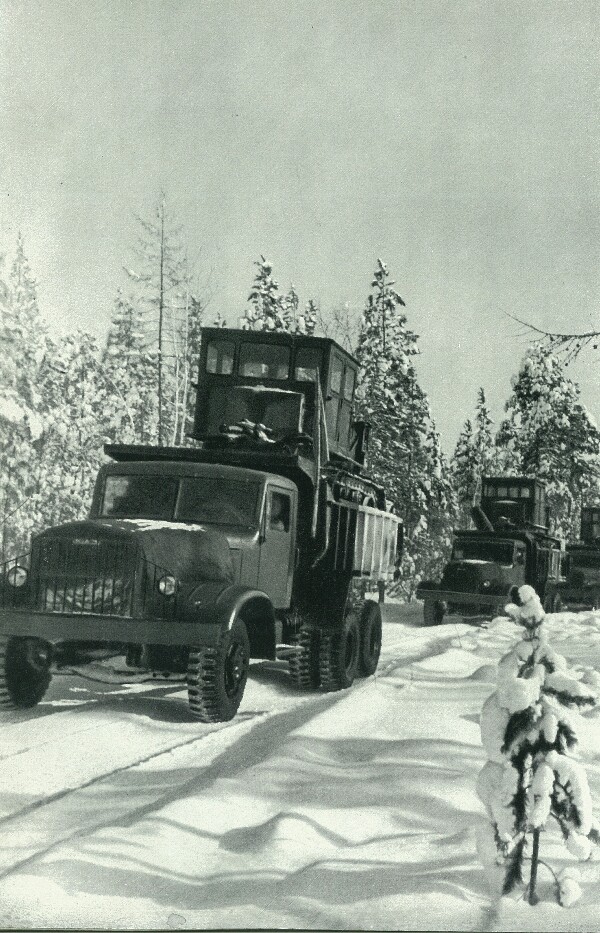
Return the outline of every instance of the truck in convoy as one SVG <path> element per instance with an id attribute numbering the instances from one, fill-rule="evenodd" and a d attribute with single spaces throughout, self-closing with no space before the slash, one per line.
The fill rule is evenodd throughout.
<path id="1" fill-rule="evenodd" d="M 600 609 L 600 508 L 585 506 L 581 511 L 580 542 L 566 544 L 565 578 L 557 587 L 557 595 L 564 608 L 576 611 Z"/>
<path id="2" fill-rule="evenodd" d="M 426 625 L 440 624 L 446 615 L 489 618 L 508 602 L 512 587 L 529 584 L 537 591 L 547 611 L 555 611 L 559 604 L 558 585 L 561 579 L 561 560 L 564 552 L 561 540 L 549 534 L 549 511 L 546 506 L 544 485 L 536 479 L 517 477 L 483 477 L 480 502 L 472 511 L 475 530 L 454 531 L 451 556 L 443 570 L 441 581 L 423 581 L 417 589 L 417 597 L 424 600 L 424 621 Z"/>
<path id="3" fill-rule="evenodd" d="M 54 665 L 85 661 L 103 650 L 124 654 L 131 669 L 186 674 L 190 711 L 204 723 L 233 718 L 242 698 L 251 658 L 270 659 L 287 654 L 292 681 L 302 687 L 332 691 L 350 687 L 355 677 L 375 672 L 381 648 L 381 605 L 367 596 L 365 583 L 379 584 L 380 596 L 399 563 L 403 524 L 388 506 L 384 492 L 365 472 L 369 426 L 353 417 L 357 362 L 331 339 L 207 327 L 202 331 L 194 426 L 191 447 L 109 445 L 104 449 L 110 460 L 100 468 L 88 519 L 49 528 L 33 537 L 30 554 L 7 561 L 0 575 L 0 705 L 5 709 L 34 706 L 45 695 Z"/>

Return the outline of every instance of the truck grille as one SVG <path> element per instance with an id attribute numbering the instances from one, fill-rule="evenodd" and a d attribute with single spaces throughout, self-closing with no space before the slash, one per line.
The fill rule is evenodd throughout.
<path id="1" fill-rule="evenodd" d="M 92 614 L 122 617 L 151 618 L 169 621 L 177 617 L 180 592 L 170 595 L 161 594 L 158 581 L 171 572 L 143 558 L 136 542 L 122 541 L 109 538 L 99 540 L 55 538 L 48 537 L 35 540 L 32 552 L 0 564 L 0 607 L 35 612 L 81 615 Z M 14 586 L 15 574 L 20 581 L 20 585 Z"/>
<path id="2" fill-rule="evenodd" d="M 32 556 L 32 591 L 34 608 L 41 611 L 67 613 L 96 613 L 130 617 L 132 613 L 137 548 L 129 542 L 122 543 L 109 539 L 77 539 L 73 540 L 48 538 L 37 541 Z"/>
<path id="3" fill-rule="evenodd" d="M 477 592 L 479 580 L 477 574 L 472 568 L 459 565 L 451 565 L 445 568 L 442 584 L 442 588 L 450 590 L 454 592 Z"/>

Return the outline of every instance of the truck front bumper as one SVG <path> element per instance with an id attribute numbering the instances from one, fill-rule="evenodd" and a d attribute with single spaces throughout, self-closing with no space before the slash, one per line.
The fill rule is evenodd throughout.
<path id="1" fill-rule="evenodd" d="M 133 644 L 151 644 L 177 646 L 213 646 L 218 642 L 222 629 L 221 625 L 212 623 L 169 621 L 91 614 L 75 614 L 36 612 L 29 610 L 0 609 L 0 635 L 38 638 L 53 644 L 65 642 L 99 642 Z"/>
<path id="2" fill-rule="evenodd" d="M 431 600 L 443 604 L 447 612 L 460 611 L 457 607 L 471 606 L 475 608 L 488 608 L 492 610 L 504 607 L 508 601 L 508 596 L 499 594 L 477 594 L 465 592 L 459 592 L 434 589 L 425 590 L 417 588 L 416 596 L 421 600 Z"/>

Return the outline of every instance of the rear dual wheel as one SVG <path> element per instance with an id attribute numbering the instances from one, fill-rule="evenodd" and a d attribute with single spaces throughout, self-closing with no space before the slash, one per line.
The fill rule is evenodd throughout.
<path id="1" fill-rule="evenodd" d="M 289 657 L 289 669 L 292 682 L 299 687 L 311 689 L 316 689 L 320 684 L 320 669 L 319 665 L 320 647 L 320 633 L 318 629 L 303 624 L 295 640 L 296 651 Z"/>
<path id="2" fill-rule="evenodd" d="M 0 709 L 9 710 L 33 708 L 42 699 L 51 681 L 50 667 L 51 663 L 51 646 L 41 639 L 25 637 L 13 637 L 0 635 Z"/>
<path id="3" fill-rule="evenodd" d="M 359 621 L 356 613 L 352 612 L 346 616 L 340 629 L 321 633 L 319 657 L 319 666 L 321 686 L 327 692 L 345 689 L 351 686 L 358 672 L 360 649 L 360 642 Z"/>

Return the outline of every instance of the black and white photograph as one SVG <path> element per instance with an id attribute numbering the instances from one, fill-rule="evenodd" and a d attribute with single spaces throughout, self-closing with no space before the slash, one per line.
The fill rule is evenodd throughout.
<path id="1" fill-rule="evenodd" d="M 600 9 L 590 0 L 0 0 L 0 930 L 517 931 L 600 933 Z"/>

